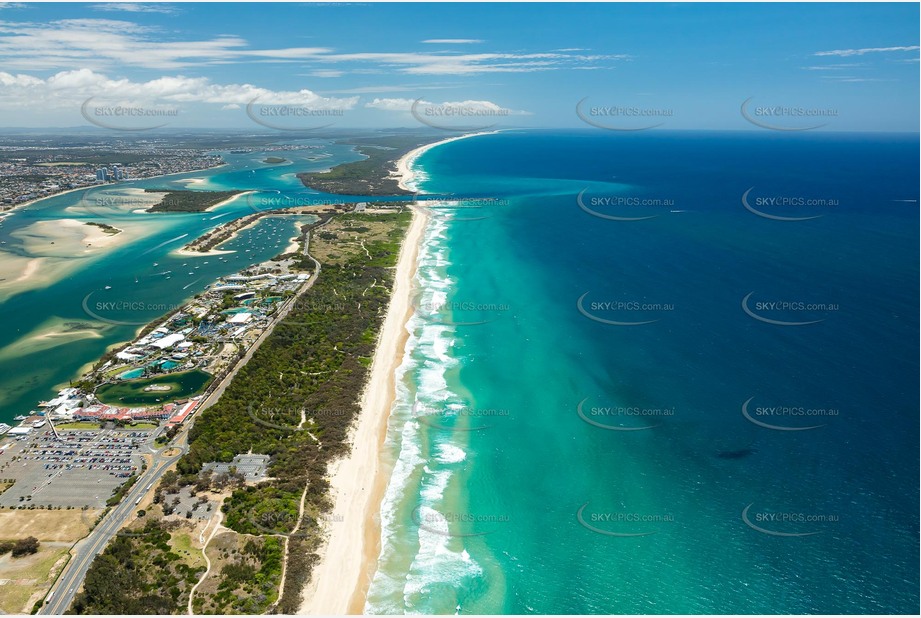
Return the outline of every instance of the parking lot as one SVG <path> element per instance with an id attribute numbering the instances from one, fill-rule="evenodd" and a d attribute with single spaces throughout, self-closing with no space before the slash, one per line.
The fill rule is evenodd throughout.
<path id="1" fill-rule="evenodd" d="M 50 429 L 33 432 L 25 438 L 0 440 L 0 446 L 7 446 L 0 455 L 0 479 L 11 479 L 16 482 L 0 496 L 0 506 L 8 508 L 33 504 L 37 507 L 82 507 L 101 508 L 112 494 L 113 490 L 139 469 L 151 435 L 149 430 L 116 429 L 92 430 L 60 430 L 58 439 Z"/>

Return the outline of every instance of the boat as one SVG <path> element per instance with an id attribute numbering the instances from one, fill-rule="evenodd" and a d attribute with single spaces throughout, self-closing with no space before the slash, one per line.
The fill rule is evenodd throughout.
<path id="1" fill-rule="evenodd" d="M 104 289 L 108 290 L 113 288 L 111 287 L 113 286 L 106 285 Z"/>
<path id="2" fill-rule="evenodd" d="M 17 421 L 22 421 L 27 419 L 28 417 L 24 415 L 19 415 L 13 418 Z"/>

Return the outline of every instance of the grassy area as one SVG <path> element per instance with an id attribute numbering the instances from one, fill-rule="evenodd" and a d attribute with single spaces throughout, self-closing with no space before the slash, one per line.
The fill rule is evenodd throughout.
<path id="1" fill-rule="evenodd" d="M 196 369 L 195 370 L 173 373 L 154 377 L 122 381 L 103 385 L 97 389 L 95 394 L 101 402 L 112 405 L 155 405 L 186 398 L 202 393 L 212 379 L 211 375 L 203 371 Z M 160 390 L 144 391 L 147 386 L 168 386 L 171 390 Z"/>
<path id="2" fill-rule="evenodd" d="M 89 524 L 95 521 L 100 511 L 96 510 L 24 510 L 2 509 L 0 513 L 0 539 L 20 539 L 31 536 L 36 537 L 40 543 L 39 552 L 28 556 L 13 559 L 10 553 L 0 556 L 0 612 L 12 614 L 29 613 L 36 601 L 43 597 L 65 564 L 69 549 L 74 542 L 86 536 L 89 531 Z"/>
<path id="3" fill-rule="evenodd" d="M 34 536 L 42 542 L 51 541 L 74 542 L 84 537 L 89 532 L 89 524 L 95 521 L 99 514 L 98 510 L 92 509 L 85 511 L 78 509 L 45 510 L 41 509 L 28 510 L 0 509 L 0 536 L 11 538 L 24 538 L 30 536 Z"/>
<path id="4" fill-rule="evenodd" d="M 84 421 L 74 422 L 62 424 L 55 424 L 55 427 L 59 430 L 96 430 L 100 428 L 100 424 L 96 422 Z"/>
<path id="5" fill-rule="evenodd" d="M 69 549 L 66 545 L 58 544 L 53 545 L 43 544 L 36 554 L 19 558 L 12 558 L 8 553 L 0 558 L 0 594 L 0 611 L 9 614 L 28 614 L 36 601 L 44 595 L 65 563 Z"/>
<path id="6" fill-rule="evenodd" d="M 338 264 L 343 265 L 349 262 L 355 262 L 367 266 L 388 266 L 392 257 L 398 253 L 405 229 L 412 216 L 408 210 L 398 214 L 350 214 L 337 216 L 327 223 L 311 242 L 311 254 L 324 265 Z"/>
<path id="7" fill-rule="evenodd" d="M 180 556 L 188 566 L 197 570 L 206 568 L 206 563 L 197 540 L 197 530 L 193 529 L 190 533 L 175 531 L 170 542 L 174 552 Z M 193 533 L 196 537 L 193 541 Z"/>
<path id="8" fill-rule="evenodd" d="M 140 430 L 155 429 L 160 425 L 158 423 L 144 422 L 139 422 L 128 427 L 132 430 Z"/>

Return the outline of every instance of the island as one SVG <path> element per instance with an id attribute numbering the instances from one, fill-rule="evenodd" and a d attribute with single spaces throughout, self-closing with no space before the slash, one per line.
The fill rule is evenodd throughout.
<path id="1" fill-rule="evenodd" d="M 165 193 L 161 201 L 149 208 L 146 212 L 154 213 L 159 212 L 189 212 L 194 213 L 206 211 L 210 208 L 232 199 L 243 192 L 238 190 L 226 191 L 200 191 L 157 189 L 144 189 L 148 193 Z"/>
<path id="2" fill-rule="evenodd" d="M 350 195 L 373 196 L 407 195 L 412 193 L 401 188 L 396 170 L 397 161 L 409 152 L 422 145 L 434 141 L 418 134 L 368 138 L 359 140 L 341 140 L 336 143 L 355 145 L 358 153 L 367 157 L 362 160 L 338 165 L 327 171 L 298 173 L 297 176 L 305 186 L 325 193 Z"/>
<path id="3" fill-rule="evenodd" d="M 94 226 L 99 228 L 105 233 L 113 236 L 119 234 L 122 230 L 111 225 L 99 222 L 87 222 L 86 225 Z"/>

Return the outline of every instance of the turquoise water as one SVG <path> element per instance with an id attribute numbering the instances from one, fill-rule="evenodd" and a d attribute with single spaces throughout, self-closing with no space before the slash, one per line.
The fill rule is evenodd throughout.
<path id="1" fill-rule="evenodd" d="M 417 279 L 420 288 L 388 433 L 385 465 L 391 477 L 382 510 L 383 549 L 365 609 L 373 613 L 918 613 L 918 262 L 918 136 L 710 134 L 600 135 L 596 133 L 511 132 L 447 143 L 421 156 L 425 192 L 474 197 L 473 209 L 438 210 L 426 233 Z M 752 187 L 749 204 L 776 216 L 819 217 L 793 222 L 764 218 L 746 209 L 741 198 Z M 748 298 L 753 312 L 778 322 L 813 322 L 798 327 L 770 323 L 747 315 L 741 304 Z M 781 210 L 755 195 L 794 197 Z"/>
<path id="2" fill-rule="evenodd" d="M 128 380 L 138 378 L 143 376 L 144 372 L 144 367 L 141 368 L 133 369 L 120 374 L 116 377 L 123 380 Z"/>
<path id="3" fill-rule="evenodd" d="M 52 197 L 18 210 L 0 223 L 0 256 L 19 256 L 52 260 L 41 267 L 39 273 L 48 272 L 48 281 L 37 289 L 15 290 L 0 301 L 5 318 L 0 325 L 0 422 L 33 410 L 38 402 L 53 397 L 57 388 L 77 377 L 82 368 L 98 359 L 109 346 L 132 339 L 146 323 L 174 310 L 218 278 L 272 257 L 285 250 L 300 218 L 267 216 L 219 248 L 233 253 L 207 256 L 183 256 L 171 253 L 194 238 L 227 221 L 270 208 L 352 199 L 327 196 L 304 188 L 294 173 L 323 170 L 335 164 L 361 159 L 351 147 L 320 140 L 305 140 L 305 145 L 317 145 L 320 149 L 285 152 L 286 163 L 276 165 L 264 164 L 266 152 L 235 154 L 220 152 L 229 165 L 211 170 L 122 183 Z M 20 235 L 32 224 L 64 218 L 105 223 L 137 233 L 137 240 L 86 257 L 60 256 L 53 250 L 27 245 Z M 142 213 L 152 200 L 136 190 L 146 188 L 258 191 L 206 213 Z M 63 265 L 71 270 L 56 275 L 52 270 Z"/>

